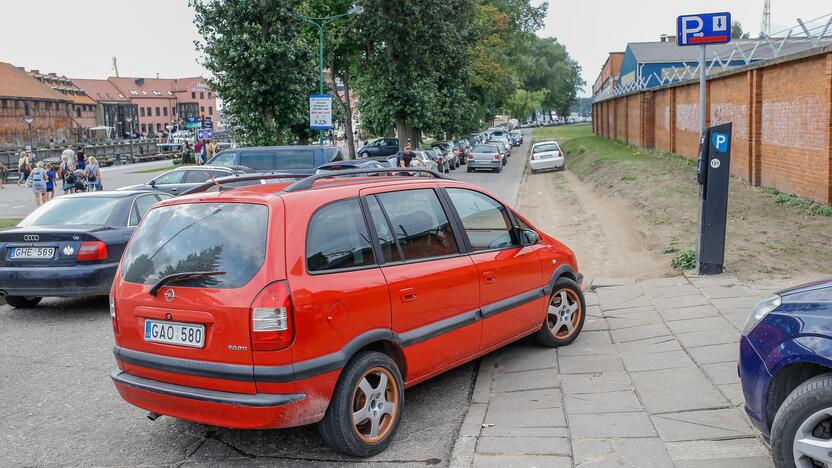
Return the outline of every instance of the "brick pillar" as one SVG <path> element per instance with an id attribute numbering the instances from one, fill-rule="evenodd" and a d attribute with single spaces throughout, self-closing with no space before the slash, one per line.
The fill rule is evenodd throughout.
<path id="1" fill-rule="evenodd" d="M 826 105 L 827 109 L 827 118 L 826 127 L 828 131 L 827 138 L 827 153 L 828 157 L 827 172 L 827 196 L 826 203 L 832 203 L 832 53 L 826 55 L 826 71 L 827 95 L 828 97 Z"/>
<path id="2" fill-rule="evenodd" d="M 750 112 L 751 116 L 749 133 L 750 141 L 749 176 L 749 183 L 754 186 L 761 186 L 761 144 L 762 122 L 762 77 L 763 69 L 759 68 L 748 72 L 751 74 L 750 81 Z"/>
<path id="3" fill-rule="evenodd" d="M 642 92 L 640 103 L 641 107 L 640 113 L 641 119 L 641 123 L 640 127 L 641 131 L 640 141 L 643 148 L 655 148 L 655 93 L 652 91 Z"/>
<path id="4" fill-rule="evenodd" d="M 673 87 L 670 91 L 669 117 L 669 126 L 670 148 L 670 152 L 674 154 L 677 150 L 676 135 L 676 92 L 677 88 Z"/>
<path id="5" fill-rule="evenodd" d="M 624 135 L 623 142 L 629 144 L 629 97 L 625 97 L 621 98 L 624 100 Z"/>

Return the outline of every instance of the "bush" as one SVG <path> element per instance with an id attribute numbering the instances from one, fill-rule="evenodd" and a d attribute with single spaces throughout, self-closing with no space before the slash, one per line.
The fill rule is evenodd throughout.
<path id="1" fill-rule="evenodd" d="M 673 268 L 684 271 L 694 269 L 696 266 L 696 254 L 694 250 L 690 249 L 682 252 L 673 258 L 671 262 Z"/>

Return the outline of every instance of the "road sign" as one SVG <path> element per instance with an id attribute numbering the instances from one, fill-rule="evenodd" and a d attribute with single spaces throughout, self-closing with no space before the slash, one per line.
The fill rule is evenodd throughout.
<path id="1" fill-rule="evenodd" d="M 202 128 L 202 124 L 199 118 L 197 117 L 187 117 L 185 127 L 187 129 L 197 129 Z"/>
<path id="2" fill-rule="evenodd" d="M 209 128 L 205 128 L 207 129 L 197 129 L 196 132 L 196 136 L 197 140 L 208 140 L 213 139 L 213 130 Z"/>
<path id="3" fill-rule="evenodd" d="M 332 121 L 332 97 L 328 95 L 311 95 L 309 98 L 310 128 L 316 130 L 325 130 L 333 128 Z"/>
<path id="4" fill-rule="evenodd" d="M 682 15 L 677 18 L 677 45 L 684 46 L 727 43 L 731 41 L 731 15 L 728 11 L 718 13 L 707 13 L 687 15 Z"/>
<path id="5" fill-rule="evenodd" d="M 213 129 L 213 126 L 212 117 L 208 116 L 209 117 L 205 117 L 204 121 L 203 128 L 209 128 Z"/>

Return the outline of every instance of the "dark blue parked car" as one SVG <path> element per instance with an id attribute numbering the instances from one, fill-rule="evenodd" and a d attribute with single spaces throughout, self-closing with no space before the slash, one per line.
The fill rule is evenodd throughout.
<path id="1" fill-rule="evenodd" d="M 746 411 L 753 423 L 769 441 L 777 467 L 832 467 L 832 281 L 824 281 L 801 286 L 783 291 L 760 302 L 753 310 L 747 322 L 741 339 L 739 369 L 745 400 Z"/>
<path id="2" fill-rule="evenodd" d="M 11 307 L 35 307 L 44 296 L 85 296 L 108 295 L 122 254 L 129 239 L 144 215 L 158 201 L 171 198 L 170 194 L 148 191 L 104 191 L 61 196 L 41 206 L 20 222 L 16 228 L 0 232 L 0 293 Z"/>
<path id="3" fill-rule="evenodd" d="M 210 166 L 241 167 L 257 172 L 282 172 L 296 174 L 314 174 L 317 167 L 332 162 L 340 161 L 344 159 L 341 149 L 337 147 L 314 145 L 298 146 L 252 147 L 228 149 L 217 154 L 206 163 Z"/>

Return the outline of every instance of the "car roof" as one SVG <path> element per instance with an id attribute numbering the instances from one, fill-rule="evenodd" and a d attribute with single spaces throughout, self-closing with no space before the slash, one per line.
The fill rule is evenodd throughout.
<path id="1" fill-rule="evenodd" d="M 534 147 L 535 146 L 547 144 L 554 144 L 559 146 L 558 142 L 554 140 L 548 140 L 544 141 L 535 142 L 533 146 Z"/>
<path id="2" fill-rule="evenodd" d="M 56 197 L 56 199 L 77 198 L 125 198 L 142 194 L 158 194 L 159 192 L 151 190 L 130 190 L 116 191 L 113 190 L 109 191 L 102 191 L 67 194 L 60 197 Z"/>

